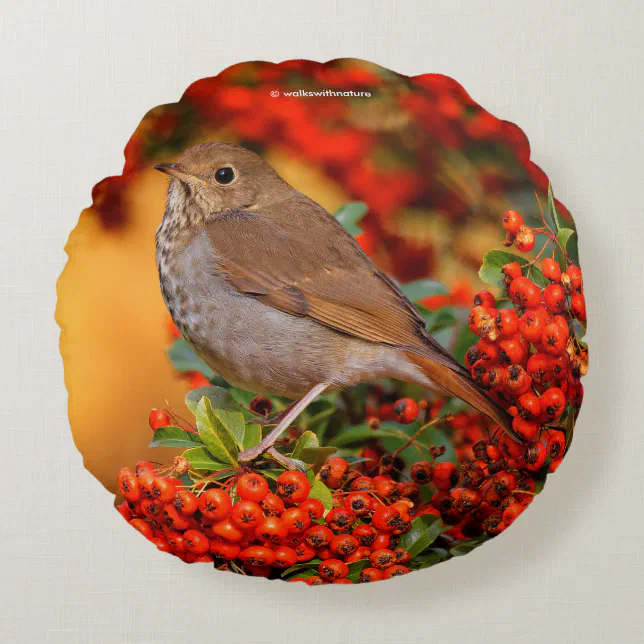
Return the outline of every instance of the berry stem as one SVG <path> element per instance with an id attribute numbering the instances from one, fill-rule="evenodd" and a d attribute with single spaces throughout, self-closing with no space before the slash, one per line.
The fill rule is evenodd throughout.
<path id="1" fill-rule="evenodd" d="M 407 441 L 407 442 L 395 450 L 391 455 L 394 460 L 397 457 L 399 453 L 411 445 L 415 443 L 418 437 L 429 427 L 435 424 L 440 421 L 447 419 L 448 415 L 444 416 L 440 416 L 429 422 L 420 427 Z M 421 457 L 423 456 L 421 451 Z"/>
<path id="2" fill-rule="evenodd" d="M 163 399 L 166 405 L 166 410 L 173 420 L 177 425 L 181 426 L 181 423 L 176 421 L 178 420 L 181 421 L 188 426 L 183 428 L 190 432 L 198 435 L 196 428 L 191 422 L 180 415 L 174 410 L 170 404 L 167 399 Z"/>

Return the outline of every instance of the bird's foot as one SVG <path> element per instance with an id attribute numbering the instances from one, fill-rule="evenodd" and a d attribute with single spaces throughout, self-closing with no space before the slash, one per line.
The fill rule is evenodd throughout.
<path id="1" fill-rule="evenodd" d="M 264 454 L 268 449 L 268 447 L 262 446 L 261 443 L 253 447 L 246 449 L 238 454 L 238 463 L 241 468 L 251 468 L 254 462 Z"/>
<path id="2" fill-rule="evenodd" d="M 241 468 L 252 468 L 253 463 L 258 459 L 265 454 L 269 455 L 283 467 L 289 470 L 297 470 L 305 473 L 307 468 L 302 462 L 288 457 L 282 454 L 273 446 L 262 446 L 261 443 L 256 446 L 243 451 L 238 456 L 238 463 Z"/>
<path id="3" fill-rule="evenodd" d="M 325 383 L 321 383 L 312 388 L 307 394 L 297 401 L 293 403 L 285 410 L 280 415 L 280 419 L 276 427 L 269 432 L 256 446 L 245 450 L 239 454 L 238 459 L 240 467 L 252 467 L 253 462 L 265 453 L 267 453 L 276 460 L 284 467 L 288 469 L 297 469 L 303 472 L 305 468 L 303 464 L 295 460 L 286 457 L 275 450 L 274 445 L 282 433 L 287 429 L 290 424 L 308 405 L 313 400 L 329 386 Z"/>
<path id="4" fill-rule="evenodd" d="M 268 417 L 262 417 L 260 416 L 252 418 L 252 422 L 258 424 L 262 426 L 274 425 L 278 424 L 279 420 L 279 414 L 274 416 Z"/>
<path id="5" fill-rule="evenodd" d="M 305 473 L 307 469 L 306 465 L 300 461 L 296 459 L 290 458 L 282 454 L 273 447 L 266 451 L 270 456 L 274 458 L 278 463 L 288 470 L 295 470 Z"/>

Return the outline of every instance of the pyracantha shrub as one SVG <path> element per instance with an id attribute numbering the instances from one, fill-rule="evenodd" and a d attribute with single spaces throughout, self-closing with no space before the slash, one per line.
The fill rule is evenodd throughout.
<path id="1" fill-rule="evenodd" d="M 184 449 L 168 466 L 145 461 L 119 471 L 117 478 L 122 501 L 117 508 L 129 523 L 162 551 L 176 556 L 188 563 L 209 562 L 219 570 L 315 585 L 363 583 L 389 579 L 466 553 L 509 527 L 542 490 L 547 474 L 556 471 L 569 447 L 583 395 L 581 380 L 588 367 L 588 349 L 583 340 L 586 318 L 583 283 L 570 228 L 561 228 L 551 190 L 548 211 L 536 225 L 528 225 L 517 210 L 503 213 L 504 245 L 535 256 L 530 258 L 495 249 L 485 254 L 479 276 L 493 290 L 479 290 L 467 310 L 449 306 L 430 311 L 419 305 L 429 330 L 468 368 L 475 381 L 512 416 L 513 437 L 457 399 L 419 398 L 415 389 L 395 390 L 390 383 L 373 383 L 345 393 L 323 395 L 306 410 L 278 443 L 277 450 L 300 469 L 284 469 L 283 462 L 266 453 L 249 469 L 238 466 L 237 454 L 261 442 L 264 424 L 271 424 L 270 413 L 283 410 L 286 402 L 276 397 L 265 398 L 231 387 L 213 375 L 177 338 L 169 353 L 199 387 L 188 392 L 185 403 L 196 419 L 188 421 L 170 409 L 152 410 L 149 421 L 154 434 L 152 445 Z M 413 301 L 428 301 L 444 288 L 427 281 L 401 287 Z M 365 208 L 349 204 L 342 215 L 355 227 Z"/>

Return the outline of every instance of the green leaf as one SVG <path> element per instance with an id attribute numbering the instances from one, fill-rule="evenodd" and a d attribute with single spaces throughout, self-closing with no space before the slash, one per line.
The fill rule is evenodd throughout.
<path id="1" fill-rule="evenodd" d="M 507 264 L 514 262 L 519 263 L 522 268 L 522 272 L 536 284 L 542 288 L 548 285 L 549 281 L 544 277 L 541 269 L 534 265 L 528 266 L 529 261 L 525 258 L 506 251 L 496 250 L 491 250 L 484 255 L 482 265 L 479 271 L 479 276 L 482 281 L 487 284 L 500 287 L 503 285 L 504 276 L 501 269 Z"/>
<path id="2" fill-rule="evenodd" d="M 262 469 L 257 471 L 263 476 L 276 481 L 277 479 L 284 471 L 283 469 L 271 468 L 267 469 Z"/>
<path id="3" fill-rule="evenodd" d="M 317 435 L 310 431 L 305 431 L 299 438 L 292 453 L 292 458 L 299 459 L 301 458 L 302 449 L 315 448 L 319 447 L 319 441 Z"/>
<path id="4" fill-rule="evenodd" d="M 312 466 L 315 471 L 321 468 L 328 457 L 337 451 L 337 447 L 330 446 L 328 447 L 307 447 L 302 449 L 300 453 L 300 460 Z"/>
<path id="5" fill-rule="evenodd" d="M 248 419 L 252 421 L 258 419 L 257 415 L 253 413 L 248 409 L 252 400 L 258 395 L 236 387 L 230 387 L 227 390 L 231 397 Z M 276 413 L 282 410 L 286 407 L 286 403 L 283 400 L 276 396 L 265 396 L 271 401 L 273 405 L 272 413 Z"/>
<path id="6" fill-rule="evenodd" d="M 317 574 L 317 568 L 322 561 L 321 559 L 315 558 L 307 562 L 303 562 L 295 564 L 281 573 L 281 577 L 286 577 L 291 575 L 292 573 L 308 569 L 312 569 L 315 570 L 315 574 Z"/>
<path id="7" fill-rule="evenodd" d="M 260 425 L 256 423 L 248 423 L 245 427 L 243 438 L 242 449 L 246 450 L 257 445 L 261 441 L 262 435 L 262 429 Z"/>
<path id="8" fill-rule="evenodd" d="M 211 368 L 197 356 L 184 338 L 179 338 L 167 349 L 167 354 L 172 364 L 177 371 L 184 372 L 196 371 L 202 374 L 209 379 L 213 378 L 215 374 Z"/>
<path id="9" fill-rule="evenodd" d="M 581 341 L 585 337 L 587 330 L 581 322 L 577 320 L 573 320 L 573 324 L 575 336 L 576 336 L 577 340 Z"/>
<path id="10" fill-rule="evenodd" d="M 214 472 L 227 468 L 229 465 L 220 462 L 215 459 L 205 447 L 201 446 L 185 450 L 183 456 L 189 460 L 192 468 L 199 470 L 206 470 Z"/>
<path id="11" fill-rule="evenodd" d="M 242 568 L 238 566 L 235 562 L 231 560 L 229 563 L 234 573 L 243 575 L 247 574 L 242 570 Z"/>
<path id="12" fill-rule="evenodd" d="M 425 429 L 416 440 L 415 444 L 410 445 L 401 451 L 399 455 L 407 466 L 411 466 L 415 461 L 419 460 L 418 446 L 424 450 L 426 460 L 431 460 L 429 452 L 429 446 L 433 444 L 438 447 L 445 446 L 445 453 L 436 459 L 437 462 L 449 461 L 458 466 L 459 462 L 454 449 L 452 442 L 444 432 L 435 426 L 430 426 Z M 387 453 L 391 453 L 403 445 L 408 439 L 409 435 L 418 430 L 420 426 L 417 422 L 404 426 L 402 435 L 390 435 L 381 439 L 380 443 Z"/>
<path id="13" fill-rule="evenodd" d="M 442 527 L 442 522 L 438 516 L 431 514 L 425 514 L 413 519 L 411 526 L 411 530 L 405 534 L 401 535 L 400 546 L 409 551 L 412 557 L 416 557 L 432 544 L 441 533 Z"/>
<path id="14" fill-rule="evenodd" d="M 567 254 L 570 259 L 571 263 L 579 266 L 579 260 L 578 237 L 578 233 L 569 238 L 566 249 L 567 250 Z"/>
<path id="15" fill-rule="evenodd" d="M 404 426 L 394 422 L 381 422 L 379 429 L 373 430 L 366 424 L 350 427 L 340 432 L 329 441 L 338 448 L 344 448 L 357 445 L 362 445 L 365 441 L 378 438 L 387 451 L 393 451 L 406 442 L 411 435 L 419 429 L 420 425 L 416 422 Z M 446 446 L 445 454 L 437 459 L 438 462 L 449 461 L 457 465 L 459 464 L 452 442 L 442 431 L 435 426 L 430 426 L 424 430 L 416 441 L 428 449 L 429 445 Z M 418 459 L 418 452 L 412 444 L 401 452 L 400 456 L 405 462 L 409 461 L 409 465 Z M 446 403 L 450 406 L 452 398 Z M 462 404 L 457 402 L 453 405 Z"/>
<path id="16" fill-rule="evenodd" d="M 448 294 L 448 288 L 440 282 L 428 279 L 422 279 L 399 285 L 399 288 L 408 299 L 413 302 L 417 302 L 431 296 Z"/>
<path id="17" fill-rule="evenodd" d="M 569 238 L 576 232 L 574 230 L 567 228 L 561 228 L 557 234 L 557 240 L 565 251 Z"/>
<path id="18" fill-rule="evenodd" d="M 196 417 L 197 427 L 202 441 L 214 458 L 222 462 L 235 466 L 237 465 L 237 456 L 239 451 L 235 442 L 235 439 L 220 419 L 214 412 L 211 401 L 208 397 L 203 397 L 197 406 Z"/>
<path id="19" fill-rule="evenodd" d="M 425 317 L 427 324 L 427 330 L 431 333 L 436 333 L 444 329 L 452 329 L 456 324 L 466 321 L 469 310 L 464 307 L 446 306 L 433 312 L 429 312 Z"/>
<path id="20" fill-rule="evenodd" d="M 437 463 L 448 461 L 460 467 L 460 464 L 451 439 L 441 430 L 435 426 L 431 426 L 424 431 L 420 437 L 421 442 L 425 443 L 428 445 L 434 444 L 438 447 L 445 446 L 445 453 L 436 459 Z M 414 458 L 414 461 L 419 459 Z"/>
<path id="21" fill-rule="evenodd" d="M 336 219 L 354 238 L 363 232 L 362 228 L 358 224 L 367 212 L 368 208 L 365 203 L 356 201 L 347 203 L 342 206 L 335 212 L 334 216 Z"/>
<path id="22" fill-rule="evenodd" d="M 554 195 L 552 188 L 552 184 L 549 183 L 548 188 L 548 205 L 550 213 L 555 225 L 557 232 L 559 232 L 560 228 L 560 224 L 555 202 Z"/>
<path id="23" fill-rule="evenodd" d="M 568 267 L 568 264 L 565 251 L 570 238 L 576 231 L 566 228 L 560 228 L 557 234 L 557 241 L 559 245 L 556 248 L 556 257 L 561 269 L 565 271 Z"/>
<path id="24" fill-rule="evenodd" d="M 256 394 L 244 390 L 236 387 L 232 387 L 227 390 L 235 402 L 239 405 L 248 407 L 251 401 L 255 398 Z"/>
<path id="25" fill-rule="evenodd" d="M 237 445 L 241 449 L 243 449 L 244 436 L 245 432 L 245 423 L 243 415 L 240 411 L 233 411 L 226 409 L 214 408 L 213 411 L 214 415 L 219 419 L 229 433 L 234 439 Z"/>
<path id="26" fill-rule="evenodd" d="M 430 548 L 427 552 L 420 556 L 417 556 L 410 564 L 419 569 L 424 569 L 437 564 L 449 558 L 449 553 L 445 550 L 434 548 Z"/>
<path id="27" fill-rule="evenodd" d="M 506 265 L 513 262 L 517 262 L 522 265 L 527 263 L 525 259 L 506 251 L 492 250 L 486 253 L 483 257 L 482 265 L 479 271 L 479 277 L 485 283 L 494 286 L 503 286 L 504 276 L 501 269 Z"/>
<path id="28" fill-rule="evenodd" d="M 531 477 L 535 482 L 535 487 L 533 493 L 536 495 L 540 494 L 545 486 L 547 479 L 548 474 L 547 467 L 543 466 L 537 473 L 532 473 Z"/>
<path id="29" fill-rule="evenodd" d="M 190 447 L 202 444 L 201 440 L 199 436 L 180 427 L 175 426 L 159 427 L 154 433 L 153 441 L 150 443 L 150 447 L 164 446 L 167 447 Z"/>
<path id="30" fill-rule="evenodd" d="M 304 580 L 310 577 L 319 575 L 317 568 L 307 568 L 300 571 L 296 574 L 293 574 L 288 580 L 295 579 L 300 579 Z"/>
<path id="31" fill-rule="evenodd" d="M 444 416 L 448 414 L 454 415 L 462 412 L 466 412 L 472 408 L 469 405 L 460 399 L 452 397 L 454 398 L 448 398 L 443 406 L 441 407 L 440 412 L 441 416 Z"/>
<path id="32" fill-rule="evenodd" d="M 380 429 L 372 430 L 367 423 L 347 428 L 343 430 L 337 435 L 330 440 L 330 444 L 339 447 L 345 447 L 357 444 L 361 444 L 370 439 L 381 438 L 392 436 L 392 429 L 401 429 L 401 426 L 395 423 L 386 422 L 380 424 Z"/>
<path id="33" fill-rule="evenodd" d="M 337 392 L 320 396 L 310 404 L 305 411 L 300 415 L 298 424 L 304 430 L 312 430 L 320 437 L 320 429 L 324 432 L 330 418 L 336 411 Z"/>
<path id="34" fill-rule="evenodd" d="M 331 510 L 333 506 L 332 492 L 326 485 L 319 480 L 315 478 L 312 472 L 309 472 L 307 476 L 311 485 L 311 489 L 308 496 L 320 500 L 324 506 L 326 510 Z"/>
<path id="35" fill-rule="evenodd" d="M 185 404 L 192 413 L 196 415 L 197 408 L 202 398 L 205 397 L 209 399 L 213 409 L 228 409 L 238 411 L 239 410 L 232 397 L 227 390 L 221 387 L 211 385 L 199 387 L 188 392 L 185 397 Z"/>
<path id="36" fill-rule="evenodd" d="M 370 461 L 371 459 L 364 457 L 357 456 L 352 454 L 337 454 L 346 460 L 349 464 L 354 465 Z"/>
<path id="37" fill-rule="evenodd" d="M 477 343 L 480 338 L 473 333 L 472 333 L 467 324 L 463 324 L 459 331 L 451 351 L 452 355 L 459 363 L 464 364 L 466 354 L 470 347 Z"/>
<path id="38" fill-rule="evenodd" d="M 312 430 L 319 438 L 323 436 L 327 426 L 331 417 L 336 411 L 336 407 L 334 403 L 323 406 L 319 411 L 312 410 L 308 413 L 303 414 L 300 423 L 301 427 Z"/>
<path id="39" fill-rule="evenodd" d="M 548 286 L 550 282 L 545 278 L 540 268 L 536 264 L 532 264 L 526 268 L 524 266 L 521 272 L 541 288 Z"/>
<path id="40" fill-rule="evenodd" d="M 489 536 L 485 534 L 460 544 L 451 548 L 449 552 L 453 556 L 462 556 L 468 554 L 479 546 L 483 543 L 488 540 Z"/>
<path id="41" fill-rule="evenodd" d="M 352 563 L 348 567 L 349 571 L 347 575 L 347 578 L 355 583 L 359 581 L 360 577 L 360 572 L 371 565 L 369 559 L 362 559 Z"/>

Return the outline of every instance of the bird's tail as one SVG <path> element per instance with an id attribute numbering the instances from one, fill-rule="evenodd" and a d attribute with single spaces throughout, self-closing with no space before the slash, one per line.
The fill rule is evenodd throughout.
<path id="1" fill-rule="evenodd" d="M 502 429 L 518 442 L 523 442 L 516 434 L 512 428 L 512 417 L 501 407 L 486 394 L 484 390 L 475 383 L 458 363 L 453 363 L 460 369 L 458 371 L 423 355 L 407 352 L 407 358 L 414 364 L 420 367 L 428 379 L 432 381 L 439 388 L 449 395 L 457 397 L 464 401 L 499 425 Z"/>

